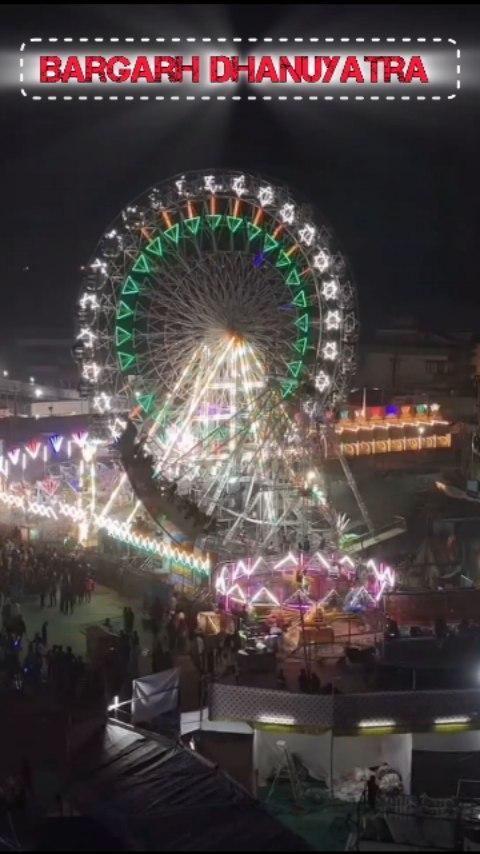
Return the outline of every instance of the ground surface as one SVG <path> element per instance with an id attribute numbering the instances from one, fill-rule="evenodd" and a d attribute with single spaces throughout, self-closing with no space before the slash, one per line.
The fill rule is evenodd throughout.
<path id="1" fill-rule="evenodd" d="M 36 631 L 40 631 L 43 622 L 48 620 L 48 645 L 59 644 L 65 646 L 71 646 L 74 654 L 86 656 L 86 629 L 89 625 L 103 623 L 108 617 L 115 629 L 123 628 L 122 612 L 125 606 L 129 605 L 134 609 L 136 617 L 135 628 L 139 633 L 142 642 L 147 640 L 150 646 L 151 635 L 143 630 L 139 604 L 122 597 L 111 589 L 98 585 L 90 603 L 85 603 L 76 606 L 72 615 L 62 614 L 58 607 L 40 607 L 39 596 L 23 598 L 19 603 L 27 626 L 27 635 L 29 639 L 33 638 Z"/>

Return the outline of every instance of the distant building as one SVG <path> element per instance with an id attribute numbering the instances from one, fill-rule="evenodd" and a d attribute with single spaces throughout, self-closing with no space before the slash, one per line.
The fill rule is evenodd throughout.
<path id="1" fill-rule="evenodd" d="M 441 402 L 443 412 L 449 417 L 471 419 L 476 418 L 476 384 L 480 374 L 480 348 L 473 333 L 440 333 L 422 329 L 408 319 L 377 330 L 372 337 L 361 345 L 359 370 L 356 381 L 359 386 L 370 389 L 381 392 L 382 401 L 402 400 L 428 403 Z"/>
<path id="2" fill-rule="evenodd" d="M 0 375 L 0 419 L 12 416 L 24 416 L 43 417 L 51 415 L 73 415 L 86 414 L 89 401 L 81 401 L 78 392 L 73 388 L 65 388 L 42 384 L 38 382 L 27 382 Z"/>
<path id="3" fill-rule="evenodd" d="M 44 330 L 40 336 L 37 330 L 27 328 L 18 331 L 18 333 L 3 341 L 0 355 L 1 367 L 7 369 L 11 377 L 28 380 L 31 375 L 40 385 L 50 385 L 59 388 L 76 388 L 78 384 L 78 369 L 73 359 L 71 351 L 72 345 L 72 338 L 63 334 L 59 336 L 58 330 Z"/>

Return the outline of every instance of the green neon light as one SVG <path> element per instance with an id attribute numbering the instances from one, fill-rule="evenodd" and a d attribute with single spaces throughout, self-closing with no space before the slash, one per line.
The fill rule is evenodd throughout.
<path id="1" fill-rule="evenodd" d="M 133 311 L 128 305 L 125 301 L 121 300 L 119 304 L 119 308 L 117 314 L 117 320 L 121 320 L 129 316 L 133 315 Z"/>
<path id="2" fill-rule="evenodd" d="M 240 228 L 243 223 L 243 218 L 228 215 L 226 216 L 228 226 L 231 232 L 234 233 Z"/>
<path id="3" fill-rule="evenodd" d="M 258 226 L 254 225 L 253 223 L 247 222 L 247 231 L 249 240 L 252 241 L 262 233 L 262 229 Z"/>
<path id="4" fill-rule="evenodd" d="M 118 356 L 120 362 L 121 370 L 124 371 L 130 367 L 134 364 L 136 360 L 136 356 L 133 354 L 124 353 L 119 351 Z"/>
<path id="5" fill-rule="evenodd" d="M 293 302 L 294 305 L 298 307 L 305 308 L 307 307 L 307 301 L 304 290 L 300 290 L 292 302 Z"/>
<path id="6" fill-rule="evenodd" d="M 282 271 L 282 278 L 289 287 L 302 289 L 292 294 L 292 306 L 303 312 L 293 321 L 298 331 L 291 346 L 298 356 L 288 366 L 289 377 L 281 383 L 283 398 L 289 397 L 300 386 L 298 381 L 304 366 L 304 358 L 309 348 L 309 333 L 311 329 L 312 320 L 307 311 L 310 300 L 310 291 L 307 282 L 303 280 L 295 260 L 282 248 L 282 242 L 266 232 L 264 228 L 244 218 L 222 213 L 214 213 L 186 218 L 170 227 L 150 241 L 133 262 L 131 273 L 148 275 L 153 274 L 159 262 L 165 255 L 165 239 L 178 248 L 182 234 L 195 237 L 200 234 L 202 225 L 207 223 L 211 230 L 217 230 L 224 222 L 231 234 L 236 234 L 244 224 L 249 242 L 260 239 L 263 253 L 279 253 L 271 262 Z M 137 356 L 134 351 L 130 353 L 121 352 L 118 348 L 127 342 L 129 350 L 134 336 L 135 302 L 131 299 L 126 302 L 120 299 L 117 315 L 117 321 L 132 320 L 116 327 L 117 354 L 122 371 L 125 371 L 137 362 Z M 122 287 L 122 295 L 139 294 L 143 286 L 130 274 Z M 139 400 L 145 414 L 151 415 L 155 404 L 155 394 L 145 393 Z M 157 420 L 162 420 L 162 414 L 158 413 Z M 157 262 L 151 257 L 156 256 Z"/>
<path id="7" fill-rule="evenodd" d="M 287 365 L 289 372 L 297 379 L 303 367 L 303 362 L 298 360 L 297 361 L 291 362 Z"/>
<path id="8" fill-rule="evenodd" d="M 293 263 L 290 257 L 284 250 L 280 250 L 276 264 L 276 267 L 281 268 L 285 266 L 289 266 Z"/>
<path id="9" fill-rule="evenodd" d="M 205 216 L 211 229 L 214 230 L 218 228 L 222 220 L 223 216 L 222 214 L 209 214 Z"/>
<path id="10" fill-rule="evenodd" d="M 128 276 L 126 280 L 122 290 L 122 294 L 139 294 L 140 290 L 139 286 L 131 276 Z"/>
<path id="11" fill-rule="evenodd" d="M 153 393 L 146 393 L 148 394 L 141 395 L 138 399 L 139 403 L 142 407 L 145 413 L 149 414 L 153 406 L 155 401 L 155 397 Z"/>
<path id="12" fill-rule="evenodd" d="M 288 397 L 297 389 L 299 384 L 297 380 L 291 379 L 293 380 L 284 380 L 281 382 L 282 392 L 282 398 L 284 399 Z"/>
<path id="13" fill-rule="evenodd" d="M 295 325 L 304 332 L 308 331 L 310 323 L 309 315 L 305 313 L 298 318 L 295 322 Z"/>
<path id="14" fill-rule="evenodd" d="M 146 250 L 159 257 L 163 257 L 163 249 L 159 235 L 146 246 Z"/>
<path id="15" fill-rule="evenodd" d="M 300 286 L 302 283 L 296 267 L 294 267 L 289 274 L 286 280 L 287 285 L 292 286 Z"/>
<path id="16" fill-rule="evenodd" d="M 180 230 L 179 223 L 176 223 L 172 226 L 164 231 L 164 235 L 171 241 L 176 244 L 178 244 L 180 236 Z"/>
<path id="17" fill-rule="evenodd" d="M 266 234 L 264 242 L 263 251 L 266 253 L 278 248 L 279 242 L 270 235 Z"/>
<path id="18" fill-rule="evenodd" d="M 307 349 L 308 344 L 308 340 L 307 337 L 303 337 L 298 339 L 297 340 L 293 345 L 294 349 L 302 355 L 304 355 Z"/>
<path id="19" fill-rule="evenodd" d="M 197 216 L 193 217 L 184 220 L 184 224 L 194 236 L 197 234 L 201 223 L 201 216 Z"/>
<path id="20" fill-rule="evenodd" d="M 121 327 L 117 326 L 115 331 L 116 337 L 116 342 L 117 346 L 121 346 L 124 343 L 132 338 L 132 333 L 126 330 Z"/>
<path id="21" fill-rule="evenodd" d="M 132 268 L 132 271 L 136 272 L 145 273 L 149 273 L 151 268 L 147 259 L 145 255 L 141 254 L 137 259 L 135 263 Z"/>

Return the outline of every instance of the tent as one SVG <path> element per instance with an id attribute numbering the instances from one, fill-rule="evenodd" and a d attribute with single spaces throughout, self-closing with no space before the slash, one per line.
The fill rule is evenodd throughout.
<path id="1" fill-rule="evenodd" d="M 79 759 L 76 776 L 66 795 L 75 810 L 90 818 L 121 839 L 125 849 L 151 851 L 159 850 L 198 851 L 304 851 L 309 849 L 303 841 L 276 821 L 248 793 L 225 774 L 191 751 L 160 736 L 145 732 L 111 720 Z"/>
<path id="2" fill-rule="evenodd" d="M 260 786 L 265 785 L 277 768 L 281 755 L 277 745 L 279 739 L 285 742 L 290 754 L 295 754 L 308 771 L 311 777 L 325 782 L 327 786 L 331 786 L 331 772 L 337 782 L 346 775 L 353 773 L 356 768 L 362 769 L 387 764 L 400 773 L 403 783 L 405 792 L 410 793 L 411 775 L 412 737 L 411 733 L 355 736 L 332 736 L 331 731 L 313 734 L 306 734 L 294 731 L 283 730 L 282 732 L 256 728 L 254 732 L 253 751 L 254 767 Z"/>

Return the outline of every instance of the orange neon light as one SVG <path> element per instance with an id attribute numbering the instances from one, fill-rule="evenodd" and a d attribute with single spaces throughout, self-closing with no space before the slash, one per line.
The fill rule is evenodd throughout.
<path id="1" fill-rule="evenodd" d="M 172 223 L 171 218 L 168 212 L 169 211 L 162 211 L 162 215 L 165 222 L 168 228 L 172 228 Z"/>

